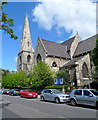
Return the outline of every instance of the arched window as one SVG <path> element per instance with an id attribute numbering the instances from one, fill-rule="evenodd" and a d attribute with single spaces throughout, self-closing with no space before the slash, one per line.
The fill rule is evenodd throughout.
<path id="1" fill-rule="evenodd" d="M 40 54 L 38 54 L 36 60 L 37 58 L 37 62 L 41 61 L 42 59 Z"/>
<path id="2" fill-rule="evenodd" d="M 53 62 L 52 65 L 52 67 L 57 67 L 57 66 L 56 62 Z"/>
<path id="3" fill-rule="evenodd" d="M 27 57 L 27 62 L 30 62 L 31 58 L 31 56 L 29 54 Z"/>
<path id="4" fill-rule="evenodd" d="M 88 70 L 87 65 L 84 61 L 84 64 L 82 66 L 82 73 L 83 77 L 87 77 L 88 73 Z"/>
<path id="5" fill-rule="evenodd" d="M 22 60 L 21 56 L 19 57 L 20 65 L 22 62 Z"/>

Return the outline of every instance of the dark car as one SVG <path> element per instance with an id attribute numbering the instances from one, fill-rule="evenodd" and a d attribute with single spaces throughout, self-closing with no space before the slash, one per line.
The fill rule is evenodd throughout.
<path id="1" fill-rule="evenodd" d="M 18 89 L 12 89 L 9 94 L 10 95 L 20 95 L 20 90 Z"/>

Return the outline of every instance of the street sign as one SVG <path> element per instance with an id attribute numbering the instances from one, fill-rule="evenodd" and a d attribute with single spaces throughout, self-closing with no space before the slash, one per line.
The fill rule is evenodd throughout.
<path id="1" fill-rule="evenodd" d="M 54 84 L 57 85 L 62 85 L 63 83 L 63 79 L 62 78 L 58 78 L 54 80 Z"/>

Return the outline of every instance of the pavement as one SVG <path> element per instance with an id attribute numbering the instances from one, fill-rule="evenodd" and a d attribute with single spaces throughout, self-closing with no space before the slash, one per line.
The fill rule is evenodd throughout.
<path id="1" fill-rule="evenodd" d="M 96 116 L 96 109 L 90 108 L 89 107 L 75 106 L 74 107 L 66 104 L 65 103 L 59 104 L 57 104 L 53 102 L 44 102 L 40 101 L 39 97 L 36 99 L 30 99 L 22 98 L 19 96 L 13 96 L 3 95 L 2 113 L 2 114 L 4 118 L 12 118 L 14 118 L 12 117 L 19 118 L 95 118 Z"/>

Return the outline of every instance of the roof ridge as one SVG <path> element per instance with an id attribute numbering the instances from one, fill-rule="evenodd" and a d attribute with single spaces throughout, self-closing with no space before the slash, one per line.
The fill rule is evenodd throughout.
<path id="1" fill-rule="evenodd" d="M 71 40 L 72 39 L 76 37 L 77 36 L 74 36 L 65 41 L 59 44 L 62 44 L 66 42 Z"/>

